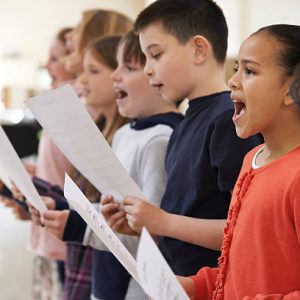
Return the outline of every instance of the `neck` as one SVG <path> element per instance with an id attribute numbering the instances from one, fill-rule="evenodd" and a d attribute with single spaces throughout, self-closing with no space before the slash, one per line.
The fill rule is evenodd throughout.
<path id="1" fill-rule="evenodd" d="M 102 108 L 97 107 L 93 106 L 86 105 L 86 108 L 93 120 L 96 121 L 102 112 Z"/>
<path id="2" fill-rule="evenodd" d="M 112 124 L 114 121 L 114 119 L 117 109 L 116 105 L 114 105 L 104 108 L 101 109 L 101 114 L 103 114 L 106 120 L 105 126 L 103 134 L 105 135 L 106 131 L 107 131 L 111 128 Z"/>
<path id="3" fill-rule="evenodd" d="M 178 109 L 172 104 L 167 104 L 161 107 L 156 110 L 155 110 L 150 114 L 148 114 L 150 115 L 148 116 L 161 114 L 173 112 L 178 112 Z"/>
<path id="4" fill-rule="evenodd" d="M 264 133 L 263 134 L 265 141 L 265 148 L 263 152 L 262 159 L 262 163 L 265 164 L 270 162 L 286 154 L 294 149 L 300 145 L 300 123 L 299 112 L 295 110 L 295 114 L 291 115 L 291 114 L 286 115 L 286 118 L 281 118 L 283 119 L 278 118 L 279 122 L 277 122 L 277 126 L 276 130 L 269 130 Z"/>
<path id="5" fill-rule="evenodd" d="M 173 112 L 178 112 L 178 110 L 175 104 L 171 103 L 168 103 L 161 99 L 160 97 L 156 98 L 153 97 L 152 100 L 152 104 L 153 102 L 152 108 L 148 107 L 149 109 L 140 116 L 137 116 L 137 118 L 142 118 L 156 115 L 161 114 Z"/>
<path id="6" fill-rule="evenodd" d="M 223 67 L 219 65 L 213 65 L 207 64 L 201 72 L 196 79 L 195 88 L 190 94 L 187 98 L 190 100 L 209 95 L 221 92 L 228 91 L 229 89 L 224 79 Z"/>

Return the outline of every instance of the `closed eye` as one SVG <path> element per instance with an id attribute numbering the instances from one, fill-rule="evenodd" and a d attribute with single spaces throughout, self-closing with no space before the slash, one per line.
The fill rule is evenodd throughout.
<path id="1" fill-rule="evenodd" d="M 151 58 L 155 59 L 159 59 L 159 58 L 161 55 L 161 53 L 159 52 L 155 53 L 153 53 L 151 54 Z"/>

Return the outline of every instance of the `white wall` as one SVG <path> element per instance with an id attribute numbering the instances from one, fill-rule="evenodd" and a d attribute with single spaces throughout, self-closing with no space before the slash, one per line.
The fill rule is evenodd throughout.
<path id="1" fill-rule="evenodd" d="M 217 2 L 223 10 L 228 23 L 229 31 L 229 38 L 228 57 L 236 56 L 239 47 L 242 41 L 250 34 L 264 26 L 276 23 L 286 23 L 300 25 L 300 0 L 222 0 L 216 0 L 216 4 Z"/>
<path id="2" fill-rule="evenodd" d="M 40 73 L 36 70 L 46 61 L 48 53 L 48 48 L 53 37 L 59 29 L 65 26 L 75 26 L 80 19 L 83 10 L 94 8 L 103 8 L 114 9 L 121 12 L 134 19 L 140 10 L 146 6 L 144 0 L 8 0 L 0 0 L 0 91 L 3 85 L 12 87 L 11 90 L 12 106 L 16 107 L 20 107 L 20 101 L 26 98 L 26 89 L 32 87 L 48 86 L 49 80 L 45 76 L 41 78 Z M 40 80 L 45 77 L 44 81 Z"/>
<path id="3" fill-rule="evenodd" d="M 13 86 L 18 99 L 25 96 L 17 90 L 37 86 L 40 75 L 36 70 L 38 66 L 46 61 L 49 44 L 57 30 L 64 26 L 74 26 L 79 20 L 83 10 L 93 8 L 106 8 L 115 9 L 126 14 L 133 19 L 147 5 L 155 0 L 0 0 L 0 89 L 4 84 Z M 244 38 L 262 26 L 274 23 L 289 23 L 300 24 L 300 0 L 216 0 L 223 10 L 229 26 L 229 42 L 228 57 L 235 57 L 238 51 L 239 46 Z M 12 58 L 13 53 L 17 56 Z"/>

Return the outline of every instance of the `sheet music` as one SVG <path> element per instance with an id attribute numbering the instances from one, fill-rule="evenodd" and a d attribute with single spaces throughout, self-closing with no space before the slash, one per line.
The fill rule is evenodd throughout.
<path id="1" fill-rule="evenodd" d="M 106 222 L 104 217 L 101 212 L 97 212 L 96 210 L 90 202 L 67 174 L 65 174 L 64 194 L 69 203 L 71 204 L 85 221 L 92 229 L 102 241 L 105 245 L 114 255 L 119 261 L 127 270 L 136 281 L 139 282 L 136 267 L 136 262 L 135 260 Z"/>
<path id="2" fill-rule="evenodd" d="M 148 232 L 145 228 L 143 228 L 138 249 L 137 256 L 137 269 L 140 282 L 144 289 L 147 294 L 154 300 L 189 300 L 189 298 L 165 260 L 155 243 Z"/>
<path id="3" fill-rule="evenodd" d="M 11 181 L 6 171 L 2 166 L 1 161 L 0 164 L 0 180 L 6 185 L 7 189 L 8 187 L 11 191 L 12 185 Z"/>
<path id="4" fill-rule="evenodd" d="M 58 147 L 76 168 L 104 195 L 112 195 L 116 201 L 120 201 L 127 196 L 135 196 L 139 198 L 145 199 L 145 197 L 137 185 L 128 174 L 112 151 L 110 147 L 70 85 L 66 85 L 52 91 L 32 98 L 26 101 L 27 105 L 42 126 L 50 136 Z"/>
<path id="5" fill-rule="evenodd" d="M 28 202 L 29 202 L 37 209 L 41 212 L 43 212 L 47 209 L 45 205 L 34 186 L 30 177 L 12 145 L 11 144 L 2 127 L 0 125 L 0 164 L 1 174 L 5 177 L 4 180 L 13 181 L 18 188 L 25 197 Z M 9 184 L 8 187 L 12 187 Z"/>

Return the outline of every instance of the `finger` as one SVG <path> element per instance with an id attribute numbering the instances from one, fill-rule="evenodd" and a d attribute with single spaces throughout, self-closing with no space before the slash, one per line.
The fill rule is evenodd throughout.
<path id="1" fill-rule="evenodd" d="M 42 197 L 42 199 L 46 206 L 49 210 L 54 210 L 56 206 L 56 204 L 55 200 L 50 197 Z"/>
<path id="2" fill-rule="evenodd" d="M 127 197 L 123 200 L 123 204 L 126 205 L 133 205 L 140 201 L 143 201 L 139 199 L 134 197 Z"/>
<path id="3" fill-rule="evenodd" d="M 131 229 L 135 231 L 135 227 L 133 223 L 129 221 L 128 220 L 128 225 Z"/>
<path id="4" fill-rule="evenodd" d="M 119 219 L 119 220 L 115 222 L 113 226 L 111 227 L 114 231 L 118 231 L 124 224 L 125 221 L 127 224 L 127 221 L 125 217 L 125 216 Z"/>
<path id="5" fill-rule="evenodd" d="M 101 211 L 103 214 L 107 214 L 112 213 L 115 211 L 118 211 L 118 209 L 120 205 L 117 203 L 108 203 L 110 204 L 106 204 L 101 207 Z"/>
<path id="6" fill-rule="evenodd" d="M 55 221 L 51 220 L 46 220 L 42 218 L 42 220 L 41 218 L 42 224 L 44 224 L 44 227 L 48 230 L 57 230 L 57 223 Z"/>
<path id="7" fill-rule="evenodd" d="M 50 210 L 45 211 L 42 215 L 42 218 L 50 221 L 51 220 L 56 220 L 58 218 L 60 211 Z"/>
<path id="8" fill-rule="evenodd" d="M 135 213 L 135 209 L 133 205 L 124 205 L 123 208 L 124 206 L 124 211 L 128 214 L 134 215 L 133 214 Z"/>
<path id="9" fill-rule="evenodd" d="M 31 206 L 30 205 L 29 210 L 30 214 L 37 217 L 40 217 L 40 212 L 36 209 Z"/>
<path id="10" fill-rule="evenodd" d="M 105 205 L 113 201 L 113 197 L 110 195 L 108 195 L 104 197 L 101 199 L 101 204 L 104 205 Z"/>
<path id="11" fill-rule="evenodd" d="M 37 225 L 41 226 L 44 224 L 41 223 L 41 219 L 32 215 L 31 214 L 31 219 L 32 223 L 36 224 Z"/>
<path id="12" fill-rule="evenodd" d="M 128 222 L 129 223 L 133 223 L 134 217 L 130 214 L 126 214 L 126 218 Z"/>
<path id="13" fill-rule="evenodd" d="M 108 220 L 108 224 L 111 226 L 113 226 L 115 223 L 116 222 L 121 218 L 124 218 L 126 214 L 124 211 L 120 211 L 116 213 L 111 216 Z"/>

